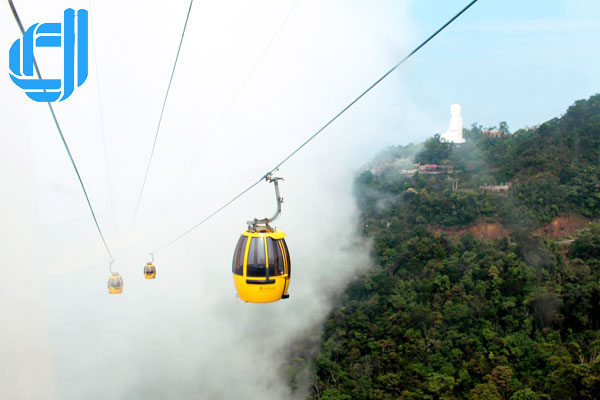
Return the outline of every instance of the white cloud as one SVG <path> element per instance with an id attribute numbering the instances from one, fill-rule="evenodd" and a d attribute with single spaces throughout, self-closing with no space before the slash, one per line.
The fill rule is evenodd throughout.
<path id="1" fill-rule="evenodd" d="M 132 233 L 128 229 L 149 152 L 188 2 L 170 2 L 94 2 L 94 23 L 116 225 L 107 192 L 94 70 L 86 83 L 56 110 L 111 247 L 119 259 L 114 268 L 124 276 L 124 294 L 110 297 L 106 292 L 108 261 L 45 105 L 31 102 L 7 79 L 0 79 L 3 113 L 2 146 L 4 198 L 1 240 L 9 246 L 1 270 L 16 283 L 2 292 L 3 342 L 11 345 L 0 359 L 3 381 L 0 385 L 0 397 L 49 399 L 238 397 L 264 399 L 290 396 L 278 369 L 288 343 L 326 315 L 330 295 L 369 263 L 364 243 L 355 243 L 356 209 L 351 196 L 353 172 L 384 144 L 409 139 L 388 126 L 400 122 L 399 77 L 378 88 L 282 168 L 283 215 L 276 225 L 287 232 L 294 267 L 289 300 L 269 305 L 237 304 L 230 272 L 232 250 L 248 218 L 272 213 L 274 205 L 272 187 L 264 183 L 198 230 L 157 255 L 157 280 L 144 281 L 141 270 L 149 252 L 193 224 L 268 170 L 405 53 L 410 30 L 405 13 L 405 3 L 386 2 L 377 8 L 366 2 L 331 2 L 301 1 L 177 197 L 158 213 L 268 40 L 293 2 L 266 0 L 255 2 L 195 2 L 171 92 L 138 222 Z M 25 25 L 60 18 L 65 7 L 86 7 L 88 2 L 41 2 L 17 4 Z M 0 13 L 2 44 L 6 50 L 19 33 L 5 8 Z M 61 61 L 48 53 L 39 63 L 53 72 Z"/>

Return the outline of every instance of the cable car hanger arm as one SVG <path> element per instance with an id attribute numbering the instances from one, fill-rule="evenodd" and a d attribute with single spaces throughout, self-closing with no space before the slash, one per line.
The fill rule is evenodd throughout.
<path id="1" fill-rule="evenodd" d="M 271 173 L 267 173 L 263 178 L 268 182 L 274 184 L 275 190 L 277 208 L 275 214 L 270 218 L 257 219 L 255 218 L 251 221 L 247 222 L 249 229 L 255 230 L 258 225 L 264 225 L 268 228 L 270 228 L 269 223 L 273 222 L 280 216 L 281 212 L 281 204 L 283 203 L 283 199 L 280 195 L 278 181 L 285 179 L 281 177 L 273 177 Z"/>

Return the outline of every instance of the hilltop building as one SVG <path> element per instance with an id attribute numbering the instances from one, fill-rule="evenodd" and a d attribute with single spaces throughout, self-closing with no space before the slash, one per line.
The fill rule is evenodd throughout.
<path id="1" fill-rule="evenodd" d="M 420 165 L 418 166 L 418 170 L 420 174 L 425 174 L 436 175 L 449 174 L 453 173 L 453 166 L 445 165 L 429 164 L 425 164 L 427 165 Z"/>
<path id="2" fill-rule="evenodd" d="M 481 133 L 488 136 L 494 137 L 498 137 L 502 136 L 502 131 L 501 131 L 498 129 L 494 129 L 490 130 L 482 130 Z"/>
<path id="3" fill-rule="evenodd" d="M 479 186 L 479 191 L 482 192 L 490 192 L 503 193 L 507 193 L 511 185 L 511 183 L 502 183 L 499 185 L 485 185 Z"/>

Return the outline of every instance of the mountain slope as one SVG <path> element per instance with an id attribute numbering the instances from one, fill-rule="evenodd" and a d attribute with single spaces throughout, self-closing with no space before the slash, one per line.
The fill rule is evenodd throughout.
<path id="1" fill-rule="evenodd" d="M 458 148 L 435 137 L 420 145 L 387 148 L 356 181 L 356 194 L 362 213 L 365 235 L 373 239 L 374 269 L 348 286 L 325 325 L 320 352 L 313 365 L 315 377 L 312 398 L 327 399 L 600 399 L 600 225 L 592 222 L 568 242 L 533 236 L 533 231 L 561 215 L 574 214 L 591 221 L 600 216 L 600 95 L 576 102 L 564 115 L 534 128 L 508 134 L 508 127 L 502 123 L 499 130 L 474 126 L 464 132 L 468 142 Z M 469 233 L 460 236 L 431 233 L 451 229 L 462 229 L 484 221 L 500 225 L 509 232 L 495 240 L 476 239 Z M 499 192 L 487 185 L 503 184 Z"/>

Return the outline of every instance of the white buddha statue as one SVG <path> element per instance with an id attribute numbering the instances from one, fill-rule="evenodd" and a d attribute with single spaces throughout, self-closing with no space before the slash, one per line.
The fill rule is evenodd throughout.
<path id="1" fill-rule="evenodd" d="M 463 134 L 463 119 L 461 115 L 461 104 L 451 104 L 451 115 L 449 127 L 448 131 L 441 135 L 442 139 L 454 143 L 464 143 L 465 141 Z"/>

